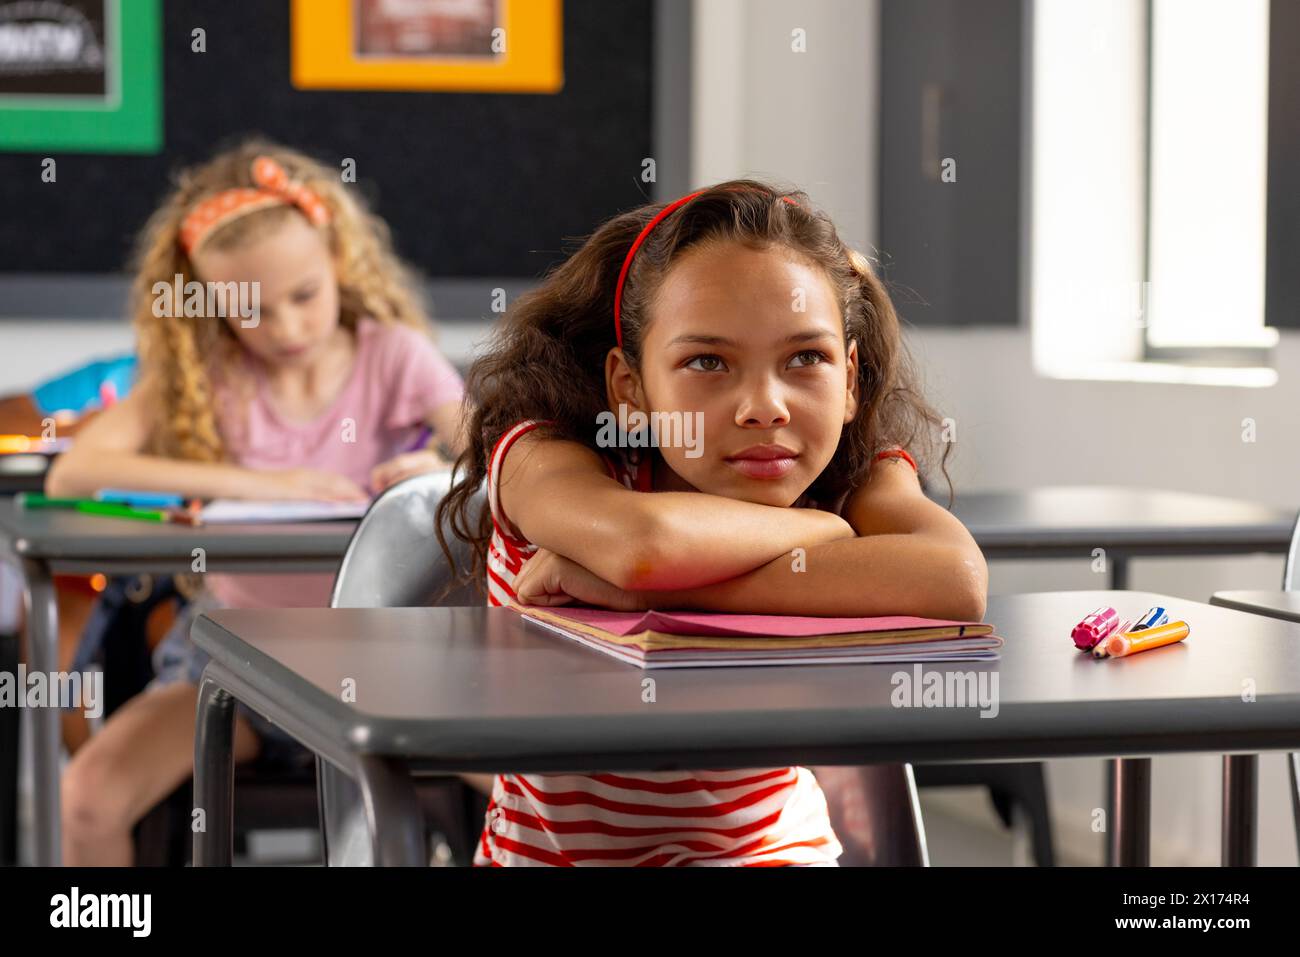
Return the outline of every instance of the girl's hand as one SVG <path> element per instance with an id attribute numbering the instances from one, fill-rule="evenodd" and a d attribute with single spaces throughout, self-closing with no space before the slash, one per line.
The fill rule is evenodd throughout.
<path id="1" fill-rule="evenodd" d="M 513 583 L 519 604 L 551 606 L 568 604 L 575 601 L 619 611 L 644 611 L 646 605 L 639 594 L 621 589 L 599 577 L 581 565 L 546 549 L 540 547 L 522 566 Z"/>
<path id="2" fill-rule="evenodd" d="M 347 477 L 331 472 L 306 468 L 295 468 L 257 473 L 261 480 L 258 487 L 258 497 L 287 500 L 363 501 L 371 498 L 364 489 Z"/>
<path id="3" fill-rule="evenodd" d="M 376 495 L 402 480 L 420 474 L 432 471 L 450 469 L 453 463 L 446 460 L 440 453 L 433 449 L 423 449 L 399 455 L 374 467 L 370 474 L 370 485 Z"/>

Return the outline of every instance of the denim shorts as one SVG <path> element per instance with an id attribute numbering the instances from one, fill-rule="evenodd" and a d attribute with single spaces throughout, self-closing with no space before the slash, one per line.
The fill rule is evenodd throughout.
<path id="1" fill-rule="evenodd" d="M 153 653 L 152 660 L 155 676 L 149 687 L 162 686 L 182 681 L 198 686 L 210 657 L 190 640 L 191 625 L 198 615 L 224 607 L 215 597 L 205 590 L 183 609 Z M 237 702 L 235 712 L 247 721 L 262 743 L 255 764 L 267 769 L 305 768 L 315 761 L 312 752 L 258 713 Z"/>

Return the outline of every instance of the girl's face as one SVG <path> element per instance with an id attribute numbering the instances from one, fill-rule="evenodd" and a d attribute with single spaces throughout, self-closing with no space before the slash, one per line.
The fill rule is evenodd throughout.
<path id="1" fill-rule="evenodd" d="M 227 308 L 226 321 L 242 346 L 269 366 L 310 366 L 322 353 L 339 326 L 339 296 L 333 260 L 323 235 L 300 215 L 287 216 L 281 224 L 247 242 L 225 250 L 201 247 L 191 257 L 199 282 L 258 283 L 260 311 L 255 322 L 241 318 L 238 309 Z"/>
<path id="2" fill-rule="evenodd" d="M 696 449 L 664 439 L 673 433 L 661 427 L 659 452 L 673 475 L 663 476 L 657 488 L 698 491 L 788 508 L 831 462 L 844 426 L 856 415 L 857 343 L 845 350 L 842 317 L 833 287 L 820 269 L 779 246 L 756 250 L 734 243 L 715 243 L 691 249 L 671 266 L 651 305 L 639 378 L 620 362 L 612 365 L 611 394 L 644 414 L 680 412 L 703 425 Z"/>

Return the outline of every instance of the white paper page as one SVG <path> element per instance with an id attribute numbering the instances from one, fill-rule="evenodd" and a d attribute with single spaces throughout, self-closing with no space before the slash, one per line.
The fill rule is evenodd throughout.
<path id="1" fill-rule="evenodd" d="M 216 499 L 204 507 L 200 514 L 201 520 L 208 524 L 255 523 L 281 523 L 357 519 L 364 515 L 369 506 L 369 502 L 342 502 L 295 500 L 252 500 Z"/>

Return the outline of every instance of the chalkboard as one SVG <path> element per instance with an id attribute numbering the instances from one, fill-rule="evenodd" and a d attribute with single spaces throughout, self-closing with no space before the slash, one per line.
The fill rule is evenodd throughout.
<path id="1" fill-rule="evenodd" d="M 41 153 L 0 153 L 0 273 L 115 273 L 125 268 L 133 237 L 167 191 L 174 172 L 251 133 L 261 133 L 335 165 L 347 156 L 356 160 L 359 187 L 392 228 L 399 253 L 429 277 L 537 276 L 562 257 L 564 239 L 585 235 L 608 216 L 646 200 L 641 161 L 653 154 L 653 0 L 565 0 L 563 16 L 564 88 L 557 95 L 299 91 L 290 86 L 289 0 L 167 0 L 163 5 L 164 151 L 155 156 L 56 153 L 57 183 L 41 182 Z M 206 30 L 206 53 L 191 52 L 191 30 Z"/>

